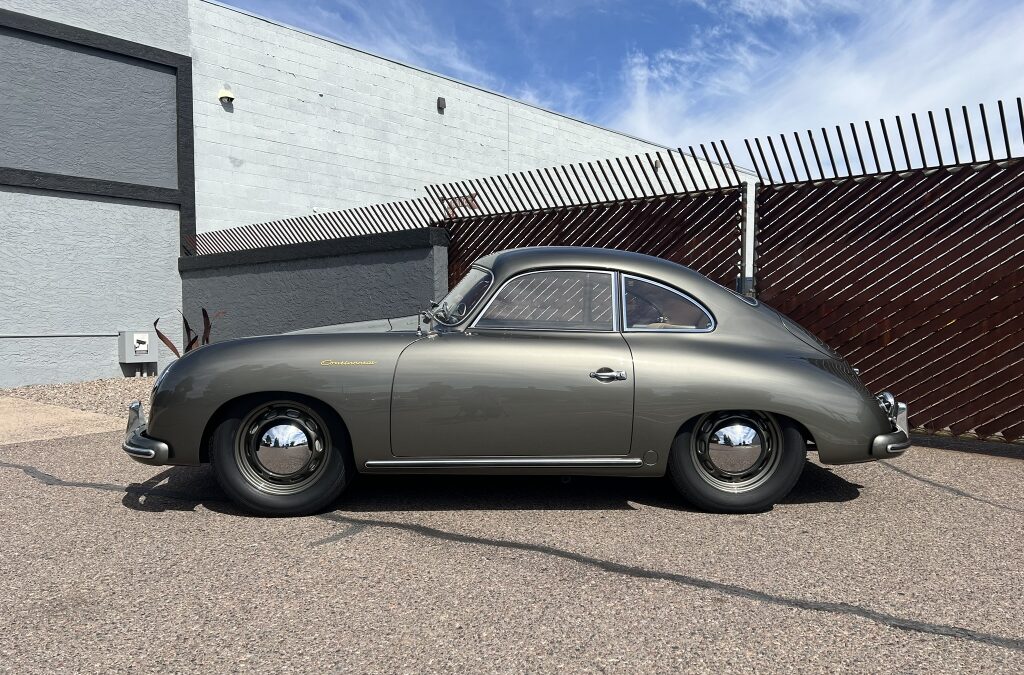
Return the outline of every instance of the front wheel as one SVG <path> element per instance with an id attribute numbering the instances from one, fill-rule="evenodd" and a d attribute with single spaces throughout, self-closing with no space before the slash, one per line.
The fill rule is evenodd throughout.
<path id="1" fill-rule="evenodd" d="M 669 474 L 677 490 L 694 505 L 708 511 L 739 513 L 763 511 L 787 496 L 800 477 L 806 460 L 806 443 L 799 429 L 793 424 L 767 413 L 752 411 L 721 411 L 704 415 L 677 436 L 673 444 L 669 460 Z"/>
<path id="2" fill-rule="evenodd" d="M 219 484 L 235 502 L 254 513 L 271 516 L 306 515 L 320 510 L 332 503 L 344 490 L 354 473 L 344 433 L 339 424 L 327 421 L 318 411 L 302 402 L 291 400 L 274 400 L 239 404 L 226 412 L 211 435 L 210 458 Z"/>

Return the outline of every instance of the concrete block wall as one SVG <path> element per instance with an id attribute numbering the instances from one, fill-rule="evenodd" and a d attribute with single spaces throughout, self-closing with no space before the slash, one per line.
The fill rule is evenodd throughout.
<path id="1" fill-rule="evenodd" d="M 203 0 L 190 0 L 193 68 L 198 232 L 423 195 L 426 184 L 634 153 L 655 148 L 648 143 L 372 55 Z M 236 98 L 229 108 L 218 103 L 218 91 L 227 85 Z M 437 97 L 447 99 L 444 115 L 437 113 Z"/>
<path id="2" fill-rule="evenodd" d="M 150 2 L 138 0 L 4 0 L 0 5 L 4 9 L 30 15 L 123 39 L 182 54 L 189 54 L 188 0 L 158 0 Z"/>

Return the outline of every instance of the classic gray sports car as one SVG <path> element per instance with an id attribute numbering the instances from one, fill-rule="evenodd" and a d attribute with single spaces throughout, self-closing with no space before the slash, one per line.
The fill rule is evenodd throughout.
<path id="1" fill-rule="evenodd" d="M 481 258 L 451 292 L 405 331 L 383 321 L 378 332 L 355 332 L 343 326 L 215 343 L 188 354 L 165 369 L 154 384 L 147 426 L 138 401 L 132 402 L 123 449 L 135 460 L 152 465 L 211 463 L 222 488 L 245 509 L 268 515 L 308 514 L 328 506 L 361 473 L 577 474 L 655 477 L 668 473 L 681 494 L 696 506 L 713 511 L 744 512 L 766 509 L 787 495 L 799 478 L 809 447 L 827 464 L 842 464 L 894 457 L 909 447 L 906 407 L 886 392 L 873 396 L 843 359 L 794 322 L 763 304 L 739 295 L 682 266 L 653 257 L 607 249 L 544 247 L 509 250 Z"/>

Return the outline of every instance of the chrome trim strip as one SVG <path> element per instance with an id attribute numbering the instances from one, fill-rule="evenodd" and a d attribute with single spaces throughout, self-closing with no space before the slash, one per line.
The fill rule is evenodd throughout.
<path id="1" fill-rule="evenodd" d="M 886 447 L 886 452 L 890 454 L 898 454 L 903 452 L 911 446 L 911 442 L 908 438 L 908 440 L 901 442 L 888 444 Z"/>
<path id="2" fill-rule="evenodd" d="M 430 468 L 489 467 L 519 467 L 553 468 L 564 467 L 568 468 L 579 467 L 642 467 L 642 458 L 609 457 L 607 458 L 499 458 L 429 459 L 368 460 L 363 464 L 367 468 Z"/>
<path id="3" fill-rule="evenodd" d="M 717 326 L 717 322 L 713 314 L 707 309 L 705 305 L 692 296 L 684 292 L 648 278 L 630 274 L 620 273 L 621 311 L 621 332 L 652 333 L 711 333 Z M 634 279 L 660 287 L 682 297 L 693 304 L 707 316 L 711 325 L 705 329 L 695 329 L 677 328 L 673 329 L 663 328 L 628 328 L 626 315 L 625 283 L 627 278 Z"/>
<path id="4" fill-rule="evenodd" d="M 611 293 L 612 297 L 613 327 L 613 332 L 622 332 L 623 324 L 620 316 L 622 312 L 620 295 L 614 291 L 622 285 L 621 272 L 617 271 L 612 271 L 612 288 Z"/>
<path id="5" fill-rule="evenodd" d="M 151 458 L 155 457 L 155 451 L 151 449 L 134 446 L 125 441 L 122 444 L 123 451 L 131 455 L 147 458 Z"/>
<path id="6" fill-rule="evenodd" d="M 552 268 L 526 271 L 507 279 L 490 297 L 482 309 L 478 311 L 472 323 L 467 330 L 525 331 L 572 332 L 601 333 L 612 333 L 616 332 L 615 312 L 616 308 L 615 297 L 615 274 L 614 270 L 569 268 Z M 490 326 L 479 327 L 478 322 L 486 313 L 490 306 L 505 287 L 512 282 L 524 276 L 551 272 L 571 272 L 605 274 L 610 276 L 612 303 L 613 307 L 612 326 L 611 330 L 604 330 L 580 328 L 533 328 Z"/>

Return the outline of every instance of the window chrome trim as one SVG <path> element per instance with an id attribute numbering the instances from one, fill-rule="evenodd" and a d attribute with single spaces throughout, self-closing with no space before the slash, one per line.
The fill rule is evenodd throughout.
<path id="1" fill-rule="evenodd" d="M 620 277 L 621 309 L 621 332 L 652 333 L 711 333 L 717 326 L 717 322 L 714 316 L 702 302 L 685 292 L 648 278 L 630 274 L 622 273 Z M 625 284 L 627 279 L 633 279 L 660 287 L 685 299 L 690 302 L 708 317 L 710 324 L 708 328 L 628 328 L 626 313 L 626 291 Z"/>
<path id="2" fill-rule="evenodd" d="M 439 324 L 449 328 L 455 327 L 465 322 L 473 313 L 473 311 L 476 307 L 469 309 L 464 317 L 454 323 L 447 323 L 438 319 L 435 315 L 435 321 Z M 473 270 L 475 269 L 481 271 L 486 272 L 490 279 L 491 284 L 492 286 L 495 280 L 493 273 L 489 268 L 474 264 L 468 269 Z M 477 305 L 480 304 L 478 300 Z M 459 284 L 462 281 L 461 278 Z"/>
<path id="3" fill-rule="evenodd" d="M 556 332 L 607 333 L 619 332 L 617 328 L 618 303 L 615 291 L 616 274 L 613 270 L 595 269 L 565 268 L 550 268 L 552 269 L 532 270 L 523 272 L 508 279 L 492 294 L 482 309 L 478 311 L 468 330 L 476 329 L 481 330 L 510 331 Z M 537 328 L 490 326 L 478 326 L 480 319 L 484 317 L 489 308 L 507 285 L 523 277 L 534 274 L 557 273 L 561 272 L 589 273 L 609 275 L 611 285 L 612 315 L 612 327 L 608 329 L 570 328 Z"/>
<path id="4" fill-rule="evenodd" d="M 622 273 L 618 271 L 612 271 L 612 290 L 613 332 L 621 333 L 624 326 L 621 315 L 624 311 L 624 306 L 620 307 L 622 300 L 615 291 L 622 283 Z"/>

